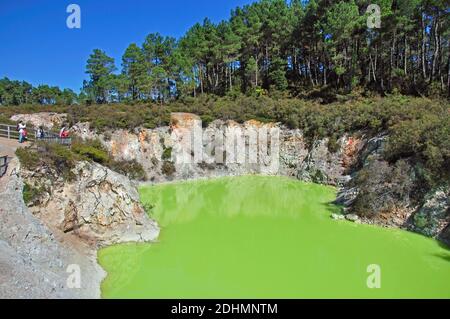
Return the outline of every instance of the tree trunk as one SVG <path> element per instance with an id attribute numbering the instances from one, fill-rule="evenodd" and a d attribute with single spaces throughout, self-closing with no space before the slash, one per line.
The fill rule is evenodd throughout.
<path id="1" fill-rule="evenodd" d="M 407 66 L 408 56 L 408 46 L 407 37 L 405 34 L 404 43 L 404 73 L 406 77 L 408 74 Z"/>
<path id="2" fill-rule="evenodd" d="M 434 49 L 432 63 L 432 68 L 431 72 L 430 83 L 435 79 L 436 71 L 436 67 L 439 55 L 439 13 L 437 13 L 437 17 L 435 17 L 434 25 L 433 29 L 434 43 Z"/>
<path id="3" fill-rule="evenodd" d="M 426 57 L 426 28 L 423 14 L 421 14 L 421 18 L 422 38 L 421 53 L 422 67 L 422 75 L 424 80 L 427 79 Z"/>
<path id="4" fill-rule="evenodd" d="M 258 79 L 259 67 L 259 63 L 258 56 L 256 56 L 255 59 L 256 64 L 255 77 L 255 86 L 258 87 L 259 83 Z"/>

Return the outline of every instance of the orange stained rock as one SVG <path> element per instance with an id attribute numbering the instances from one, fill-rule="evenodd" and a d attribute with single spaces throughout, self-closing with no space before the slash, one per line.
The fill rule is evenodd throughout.
<path id="1" fill-rule="evenodd" d="M 139 132 L 139 142 L 141 143 L 141 147 L 147 139 L 147 132 L 144 130 L 143 130 Z"/>
<path id="2" fill-rule="evenodd" d="M 118 149 L 117 142 L 113 140 L 112 142 L 111 140 L 111 152 L 113 156 L 116 156 L 118 153 Z"/>
<path id="3" fill-rule="evenodd" d="M 194 114 L 188 113 L 172 113 L 171 116 L 170 125 L 172 129 L 181 128 L 190 128 L 194 127 L 195 124 L 201 121 L 200 117 Z"/>
<path id="4" fill-rule="evenodd" d="M 347 142 L 344 149 L 344 154 L 343 163 L 345 168 L 349 168 L 352 164 L 353 165 L 356 159 L 358 152 L 360 146 L 362 141 L 359 139 L 352 137 L 350 137 Z"/>
<path id="5" fill-rule="evenodd" d="M 273 122 L 268 123 L 264 123 L 260 121 L 256 120 L 250 120 L 244 123 L 247 126 L 252 126 L 258 128 L 265 127 L 270 128 L 274 128 L 278 126 L 276 123 L 271 123 Z"/>

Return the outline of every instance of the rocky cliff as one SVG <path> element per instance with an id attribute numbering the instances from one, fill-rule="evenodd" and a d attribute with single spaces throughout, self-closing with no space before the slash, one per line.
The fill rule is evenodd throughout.
<path id="1" fill-rule="evenodd" d="M 10 163 L 7 175 L 0 179 L 0 298 L 96 298 L 100 296 L 99 286 L 104 274 L 95 261 L 95 254 L 87 247 L 76 241 L 74 242 L 55 233 L 40 220 L 29 211 L 22 198 L 23 181 L 20 175 L 20 165 L 16 158 Z M 78 264 L 82 272 L 81 289 L 68 289 L 67 280 L 69 275 L 66 271 L 68 266 L 74 264 Z"/>
<path id="2" fill-rule="evenodd" d="M 42 167 L 35 171 L 21 170 L 21 177 L 31 188 L 40 190 L 38 195 L 29 204 L 29 210 L 54 231 L 75 236 L 96 248 L 124 242 L 145 242 L 155 240 L 160 233 L 157 224 L 148 218 L 144 209 L 140 203 L 139 196 L 136 186 L 126 177 L 98 164 L 86 162 L 79 162 L 73 170 L 74 180 L 65 181 L 48 167 Z"/>
<path id="3" fill-rule="evenodd" d="M 11 120 L 17 122 L 22 121 L 31 125 L 36 128 L 41 126 L 45 128 L 50 130 L 56 128 L 54 129 L 59 129 L 67 120 L 67 114 L 63 114 L 48 112 L 40 112 L 42 113 L 28 114 L 18 114 L 11 117 Z"/>
<path id="4" fill-rule="evenodd" d="M 73 130 L 80 136 L 86 139 L 100 138 L 116 160 L 137 160 L 146 170 L 149 180 L 156 183 L 160 182 L 190 179 L 251 174 L 280 175 L 295 177 L 305 181 L 324 183 L 337 186 L 342 185 L 348 181 L 349 170 L 354 163 L 358 150 L 361 146 L 360 139 L 348 135 L 339 140 L 337 150 L 331 153 L 328 148 L 328 139 L 318 140 L 309 146 L 301 130 L 291 130 L 279 125 L 251 121 L 241 124 L 231 121 L 216 120 L 203 129 L 199 118 L 191 114 L 178 113 L 172 114 L 171 126 L 154 129 L 137 129 L 133 132 L 118 130 L 99 134 L 90 130 L 88 123 L 77 124 Z M 267 148 L 251 147 L 249 136 L 254 132 L 267 132 Z M 227 137 L 231 134 L 242 137 L 243 144 L 227 145 Z M 199 139 L 201 160 L 197 159 L 195 146 L 190 149 L 188 145 L 197 145 L 193 139 Z M 278 131 L 278 138 L 271 140 L 270 131 Z M 242 162 L 235 159 L 242 153 L 246 156 Z M 224 153 L 220 156 L 223 161 L 218 161 L 219 152 Z M 253 143 L 260 143 L 259 136 Z M 217 140 L 224 141 L 217 147 Z M 194 131 L 198 131 L 200 137 L 196 137 Z M 256 161 L 248 160 L 255 157 Z M 171 169 L 165 169 L 170 165 Z"/>
<path id="5" fill-rule="evenodd" d="M 305 137 L 302 131 L 289 129 L 281 125 L 251 121 L 241 124 L 231 121 L 215 121 L 203 128 L 200 118 L 192 114 L 177 113 L 172 115 L 170 127 L 163 127 L 151 130 L 147 129 L 137 129 L 133 132 L 120 130 L 99 134 L 90 130 L 88 122 L 74 127 L 77 134 L 87 139 L 99 138 L 115 158 L 121 160 L 137 160 L 145 169 L 150 180 L 154 183 L 179 180 L 251 174 L 278 175 L 290 176 L 303 181 L 319 183 L 340 187 L 337 203 L 344 206 L 346 214 L 352 215 L 356 213 L 363 222 L 391 227 L 398 227 L 414 231 L 429 236 L 444 239 L 449 223 L 448 203 L 443 195 L 449 193 L 441 190 L 429 203 L 412 201 L 411 196 L 418 182 L 411 164 L 407 161 L 401 161 L 393 165 L 384 161 L 382 154 L 388 137 L 386 133 L 375 136 L 361 132 L 346 135 L 340 138 L 332 148 L 327 138 L 312 140 Z M 260 135 L 252 142 L 252 132 L 269 132 L 278 131 L 278 139 L 271 141 L 268 137 L 267 148 L 252 147 L 252 143 L 260 144 Z M 243 143 L 234 142 L 231 147 L 224 142 L 218 146 L 213 141 L 226 141 L 230 132 L 236 136 L 242 136 Z M 230 161 L 226 159 L 237 157 L 233 152 L 233 147 L 236 154 L 245 154 L 245 161 Z M 188 148 L 189 144 L 199 144 L 202 154 L 199 162 L 195 147 Z M 256 162 L 248 159 L 257 158 Z"/>
<path id="6" fill-rule="evenodd" d="M 79 162 L 74 171 L 75 180 L 65 181 L 49 168 L 43 166 L 32 172 L 21 168 L 16 158 L 9 165 L 7 176 L 0 178 L 0 298 L 100 298 L 100 283 L 105 274 L 96 261 L 96 252 L 99 247 L 125 242 L 145 242 L 155 240 L 160 233 L 157 224 L 148 218 L 140 203 L 136 187 L 125 177 L 96 164 Z M 67 281 L 74 270 L 79 269 L 80 275 L 80 286 L 70 287 Z M 28 189 L 37 190 L 28 205 L 24 204 L 23 194 L 24 184 Z"/>

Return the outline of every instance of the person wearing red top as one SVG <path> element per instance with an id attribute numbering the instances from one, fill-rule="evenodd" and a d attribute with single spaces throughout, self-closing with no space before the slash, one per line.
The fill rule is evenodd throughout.
<path id="1" fill-rule="evenodd" d="M 70 133 L 69 132 L 64 125 L 60 131 L 59 137 L 63 139 L 68 138 Z"/>

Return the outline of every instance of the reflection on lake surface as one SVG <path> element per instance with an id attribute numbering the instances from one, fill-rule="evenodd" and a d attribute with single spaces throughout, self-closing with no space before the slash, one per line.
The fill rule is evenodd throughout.
<path id="1" fill-rule="evenodd" d="M 140 190 L 143 202 L 154 206 L 150 213 L 162 227 L 159 243 L 118 245 L 100 251 L 98 259 L 109 275 L 102 285 L 103 296 L 107 298 L 375 298 L 450 298 L 450 252 L 434 241 L 415 234 L 340 221 L 332 221 L 330 213 L 340 209 L 330 204 L 335 197 L 335 190 L 329 187 L 303 183 L 285 178 L 248 176 L 145 187 Z M 373 264 L 381 266 L 381 289 L 368 289 L 367 284 L 367 267 Z"/>

